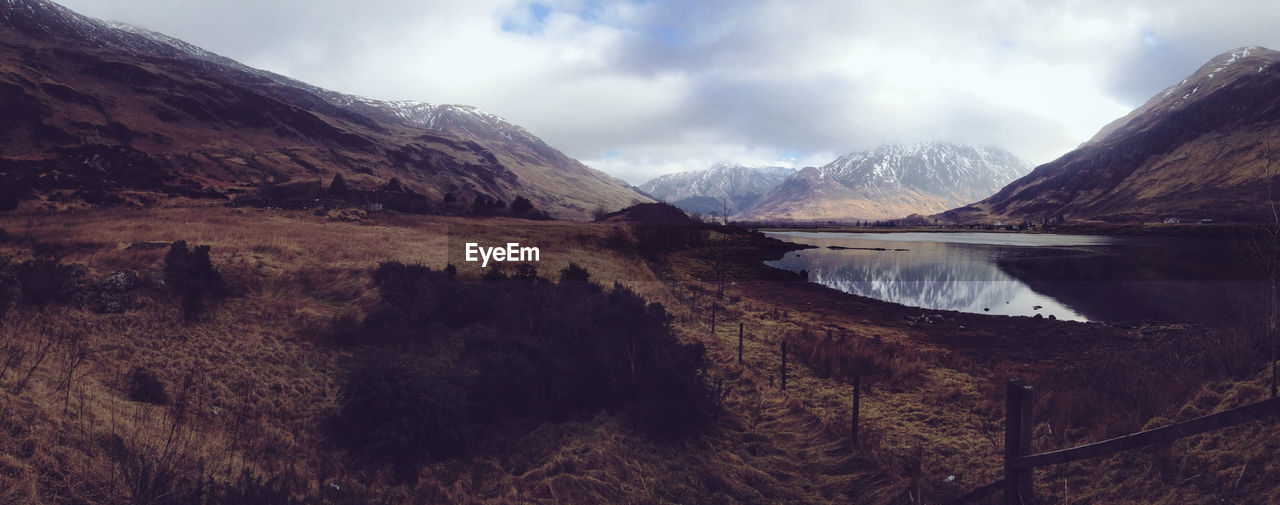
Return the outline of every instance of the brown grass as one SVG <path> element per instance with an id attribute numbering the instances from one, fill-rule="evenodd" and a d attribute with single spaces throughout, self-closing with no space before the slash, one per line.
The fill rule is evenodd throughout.
<path id="1" fill-rule="evenodd" d="M 625 283 L 674 309 L 678 330 L 697 321 L 697 312 L 685 309 L 648 264 L 602 246 L 613 225 L 487 221 L 432 217 L 378 216 L 359 222 L 333 221 L 306 213 L 209 207 L 136 210 L 75 211 L 55 215 L 11 214 L 0 217 L 11 240 L 0 245 L 0 253 L 23 258 L 35 242 L 71 244 L 63 261 L 87 264 L 92 281 L 125 267 L 138 270 L 144 278 L 160 276 L 165 250 L 127 250 L 135 242 L 182 240 L 212 246 L 212 260 L 238 294 L 216 303 L 194 322 L 184 321 L 178 303 L 164 290 L 144 288 L 132 295 L 142 306 L 123 315 L 99 315 L 72 306 L 20 307 L 0 324 L 2 361 L 20 349 L 49 347 L 46 360 L 23 359 L 13 369 L 34 369 L 29 387 L 0 389 L 0 429 L 11 436 L 0 437 L 0 502 L 30 504 L 67 503 L 129 503 L 143 501 L 154 492 L 188 492 L 279 476 L 297 497 L 323 495 L 335 486 L 357 496 L 423 503 L 845 503 L 852 489 L 872 489 L 881 472 L 852 453 L 841 438 L 821 429 L 826 423 L 752 373 L 730 378 L 735 389 L 724 417 L 704 437 L 672 445 L 658 444 L 634 433 L 614 415 L 538 427 L 527 433 L 494 436 L 474 456 L 424 467 L 417 485 L 397 485 L 386 470 L 351 461 L 323 438 L 322 423 L 335 409 L 342 369 L 351 356 L 322 338 L 336 317 L 367 311 L 377 300 L 368 273 L 387 258 L 443 267 L 450 239 L 462 235 L 486 242 L 513 239 L 543 246 L 540 271 L 549 275 L 575 261 L 589 269 L 595 281 Z M 175 399 L 167 406 L 143 404 L 128 399 L 128 375 L 139 365 L 155 372 Z M 19 374 L 11 371 L 0 377 L 0 385 L 14 385 Z M 71 370 L 77 354 L 85 358 Z"/>
<path id="2" fill-rule="evenodd" d="M 756 279 L 748 266 L 733 271 L 726 298 L 716 299 L 706 252 L 680 253 L 654 265 L 604 247 L 615 225 L 379 215 L 351 223 L 295 212 L 209 206 L 1 215 L 9 240 L 0 244 L 0 254 L 24 258 L 34 241 L 70 244 L 64 261 L 85 263 L 93 280 L 123 268 L 137 269 L 143 277 L 160 275 L 165 250 L 127 250 L 134 242 L 183 240 L 212 246 L 213 260 L 237 293 L 188 323 L 172 295 L 149 287 L 132 294 L 141 307 L 122 315 L 98 315 L 72 306 L 18 307 L 0 325 L 0 384 L 0 503 L 131 503 L 157 486 L 154 469 L 172 469 L 179 488 L 279 477 L 299 496 L 352 496 L 408 503 L 941 503 L 1000 478 L 1003 381 L 1014 375 L 1029 376 L 1042 396 L 1037 446 L 1060 447 L 1259 400 L 1264 377 L 1238 358 L 1242 348 L 1222 334 L 1203 334 L 1196 355 L 1181 329 L 1149 340 L 1126 355 L 1112 352 L 1142 341 L 1126 329 L 1082 330 L 1068 324 L 1047 327 L 1039 348 L 1002 335 L 1021 327 L 979 316 L 964 321 L 967 331 L 905 325 L 902 310 Z M 633 433 L 621 418 L 610 414 L 495 435 L 471 456 L 424 467 L 417 485 L 397 485 L 387 471 L 352 461 L 325 441 L 321 424 L 336 408 L 341 372 L 352 356 L 323 339 L 336 318 L 361 315 L 378 301 L 368 273 L 384 259 L 423 263 L 436 268 L 458 261 L 454 241 L 462 237 L 483 242 L 521 241 L 543 247 L 539 270 L 547 276 L 576 261 L 602 283 L 622 282 L 671 309 L 680 337 L 707 344 L 714 377 L 730 388 L 724 416 L 702 437 L 673 444 L 659 444 Z M 1037 474 L 1038 489 L 1054 503 L 1114 503 L 1277 502 L 1280 436 L 1272 424 L 1256 423 L 1179 442 L 1169 447 L 1047 469 Z M 167 406 L 129 401 L 128 374 L 141 365 L 161 377 L 173 399 Z M 859 445 L 849 439 L 852 375 L 864 376 Z M 779 343 L 790 345 L 788 391 L 778 390 Z M 1151 401 L 1136 417 L 1116 402 L 1122 392 Z M 1178 350 L 1199 356 L 1194 361 L 1150 359 Z M 737 362 L 738 322 L 745 326 L 744 365 Z M 1102 387 L 1125 376 L 1136 386 Z M 716 332 L 710 330 L 711 303 L 716 303 Z M 1093 377 L 1098 387 L 1079 387 L 1083 377 Z"/>

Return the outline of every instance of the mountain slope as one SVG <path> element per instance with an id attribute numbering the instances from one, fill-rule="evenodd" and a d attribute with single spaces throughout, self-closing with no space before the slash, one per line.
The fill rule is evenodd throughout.
<path id="1" fill-rule="evenodd" d="M 670 202 L 686 211 L 708 214 L 723 213 L 726 204 L 731 215 L 748 207 L 764 194 L 776 187 L 795 173 L 794 169 L 775 166 L 748 166 L 731 163 L 721 163 L 705 170 L 684 172 L 659 176 L 641 185 L 639 189 L 664 201 Z"/>
<path id="2" fill-rule="evenodd" d="M 1273 64 L 1280 60 L 1280 52 L 1250 46 L 1216 56 L 1189 77 L 1153 97 L 1138 109 L 1104 127 L 1095 137 L 1060 158 L 1039 167 L 986 200 L 940 214 L 943 219 L 960 222 L 1060 219 L 1118 222 L 1152 222 L 1167 218 L 1190 220 L 1209 218 L 1221 221 L 1256 221 L 1269 216 L 1266 180 L 1274 180 L 1278 166 L 1266 167 L 1277 143 L 1277 125 L 1280 120 L 1280 68 Z"/>
<path id="3" fill-rule="evenodd" d="M 466 198 L 480 194 L 507 200 L 522 194 L 557 216 L 583 218 L 596 206 L 616 208 L 644 198 L 623 182 L 586 167 L 551 148 L 524 130 L 490 115 L 462 127 L 463 119 L 437 120 L 433 126 L 400 109 L 414 108 L 339 94 L 248 67 L 177 40 L 139 28 L 93 20 L 45 0 L 1 0 L 0 13 L 0 175 L 12 183 L 0 191 L 0 207 L 12 207 L 14 200 L 28 198 L 103 200 L 124 195 L 126 200 L 147 200 L 135 194 L 173 194 L 220 197 L 288 180 L 315 180 L 341 173 L 356 187 L 374 188 L 395 177 L 410 189 L 439 200 L 447 192 Z M 444 106 L 437 117 L 465 116 L 464 107 Z"/>
<path id="4" fill-rule="evenodd" d="M 807 168 L 764 196 L 738 216 L 743 219 L 762 220 L 800 220 L 894 219 L 917 213 L 926 214 L 983 198 L 1026 172 L 1030 165 L 1007 152 L 993 147 L 973 147 L 953 144 L 927 142 L 910 145 L 884 145 L 872 151 L 849 153 L 820 168 Z"/>

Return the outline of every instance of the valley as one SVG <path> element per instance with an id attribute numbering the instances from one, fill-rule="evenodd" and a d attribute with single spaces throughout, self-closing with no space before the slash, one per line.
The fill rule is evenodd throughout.
<path id="1" fill-rule="evenodd" d="M 993 14 L 967 4 L 927 50 L 895 48 L 941 30 L 916 15 L 927 33 L 893 35 L 893 51 L 839 38 L 860 15 L 830 15 L 835 31 L 797 9 L 640 4 L 372 5 L 335 14 L 317 5 L 219 6 L 238 15 L 234 27 L 194 30 L 185 11 L 170 25 L 215 42 L 233 31 L 242 61 L 323 78 L 312 85 L 129 23 L 96 19 L 48 0 L 0 0 L 0 505 L 687 504 L 1280 503 L 1280 437 L 1276 419 L 1232 409 L 1275 404 L 1280 224 L 1273 190 L 1280 168 L 1273 146 L 1280 131 L 1280 53 L 1260 46 L 1185 55 L 1142 27 L 1143 65 L 1180 69 L 1167 59 L 1194 57 L 1200 69 L 1136 107 L 1122 105 L 1167 74 L 1123 66 L 1124 48 L 1052 33 L 1057 24 L 1107 31 L 1067 16 L 971 39 L 952 31 Z M 1029 481 L 1009 479 L 1032 454 L 1107 440 L 1196 420 L 1222 428 L 1110 455 L 1038 467 Z M 363 76 L 371 60 L 404 80 Z M 1132 111 L 1099 129 L 1092 121 L 1119 108 Z M 1021 31 L 1043 32 L 1057 44 L 1028 44 Z M 282 13 L 298 29 L 262 28 Z M 308 23 L 328 16 L 344 33 Z M 125 0 L 94 12 L 128 12 Z"/>
<path id="2" fill-rule="evenodd" d="M 863 503 L 945 502 L 999 479 L 998 427 L 1004 379 L 1023 375 L 1045 392 L 1042 447 L 1065 446 L 1137 429 L 1157 418 L 1175 420 L 1255 399 L 1264 394 L 1266 377 L 1221 369 L 1250 343 L 1237 329 L 1181 323 L 1078 323 L 918 309 L 840 293 L 762 263 L 793 248 L 756 234 L 712 231 L 702 246 L 647 259 L 609 242 L 644 224 L 604 224 L 382 215 L 347 223 L 304 212 L 200 207 L 3 215 L 4 254 L 20 260 L 39 244 L 62 244 L 61 262 L 86 265 L 86 281 L 128 268 L 147 280 L 162 270 L 165 251 L 134 246 L 183 240 L 211 246 L 210 259 L 234 292 L 189 319 L 160 291 L 144 286 L 127 292 L 131 302 L 123 314 L 96 314 L 73 303 L 14 307 L 2 326 L 8 353 L 28 342 L 50 341 L 55 356 L 83 354 L 73 368 L 60 358 L 37 362 L 28 386 L 15 388 L 16 374 L 5 375 L 6 431 L 17 435 L 0 449 L 15 465 L 5 476 L 6 499 L 35 502 L 54 494 L 108 503 L 128 498 L 135 464 L 171 466 L 169 493 L 190 492 L 201 478 L 224 483 L 237 493 L 274 492 L 326 500 L 476 503 L 686 501 Z M 379 299 L 368 273 L 387 259 L 442 268 L 454 254 L 452 238 L 459 228 L 472 230 L 480 243 L 535 243 L 543 250 L 537 272 L 556 272 L 578 263 L 596 281 L 618 283 L 668 308 L 679 341 L 706 346 L 707 380 L 724 386 L 722 410 L 702 433 L 685 441 L 659 442 L 636 430 L 619 410 L 554 422 L 511 422 L 477 440 L 463 456 L 427 462 L 407 485 L 377 459 L 348 459 L 322 427 L 342 404 L 343 374 L 361 350 L 332 340 L 334 329 L 375 312 Z M 1133 475 L 1130 458 L 1073 464 L 1044 474 L 1042 495 L 1054 498 L 1065 481 L 1076 499 L 1118 501 L 1139 496 L 1173 504 L 1229 489 L 1265 497 L 1275 476 L 1264 467 L 1232 480 L 1256 453 L 1272 435 L 1253 425 L 1175 444 L 1180 450 L 1140 455 L 1143 486 L 1107 487 L 1095 475 Z M 128 400 L 128 376 L 144 366 L 179 402 L 155 405 Z M 859 442 L 849 439 L 850 373 L 864 376 Z M 1150 359 L 1174 348 L 1204 350 L 1182 368 L 1177 385 L 1166 382 L 1168 362 Z M 1213 459 L 1214 472 L 1191 475 L 1161 465 L 1170 458 Z M 117 436 L 136 459 L 117 460 L 96 441 Z M 791 351 L 786 390 L 781 389 L 778 346 L 785 341 Z M 732 262 L 723 298 L 716 298 L 717 266 L 726 257 Z M 745 328 L 744 364 L 737 364 L 738 322 Z M 182 446 L 166 447 L 160 429 L 179 433 Z M 1134 414 L 1104 406 L 1134 404 L 1144 406 Z M 1123 370 L 1128 389 L 1109 388 Z M 63 467 L 60 458 L 73 458 L 84 463 Z M 460 277 L 483 274 L 458 267 Z"/>

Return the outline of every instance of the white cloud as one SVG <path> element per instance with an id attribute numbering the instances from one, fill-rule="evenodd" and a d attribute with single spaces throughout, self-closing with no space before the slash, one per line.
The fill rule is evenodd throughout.
<path id="1" fill-rule="evenodd" d="M 521 124 L 566 153 L 636 183 L 664 172 L 702 168 L 719 161 L 819 165 L 841 153 L 896 141 L 945 140 L 1001 146 L 1040 164 L 1066 152 L 1113 120 L 1217 54 L 1245 44 L 1280 47 L 1280 9 L 1261 1 L 1224 4 L 1189 1 L 1139 2 L 1018 0 L 858 2 L 730 1 L 726 0 L 629 2 L 493 0 L 387 0 L 359 5 L 337 0 L 227 0 L 221 1 L 65 0 L 68 6 L 93 16 L 126 21 L 173 35 L 242 61 L 329 88 L 374 97 L 476 105 Z"/>

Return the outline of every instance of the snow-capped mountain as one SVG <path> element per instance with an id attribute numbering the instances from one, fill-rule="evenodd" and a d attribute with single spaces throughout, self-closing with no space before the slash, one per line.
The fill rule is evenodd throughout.
<path id="1" fill-rule="evenodd" d="M 873 150 L 847 154 L 822 167 L 803 170 L 764 196 L 740 214 L 739 218 L 757 220 L 836 220 L 901 218 L 913 214 L 931 214 L 967 202 L 973 202 L 990 195 L 1009 182 L 1025 174 L 1031 168 L 1030 164 L 999 148 L 969 146 L 936 142 L 925 142 L 908 145 L 883 145 Z"/>
<path id="2" fill-rule="evenodd" d="M 374 100 L 327 90 L 280 75 L 247 66 L 182 41 L 146 29 L 85 17 L 48 0 L 0 0 L 0 99 L 0 174 L 9 184 L 0 189 L 0 199 L 10 202 L 62 190 L 116 193 L 127 190 L 225 196 L 275 182 L 329 178 L 339 172 L 358 188 L 374 188 L 395 177 L 406 187 L 436 200 L 448 193 L 465 198 L 482 195 L 508 201 L 522 195 L 558 217 L 585 218 L 597 207 L 616 209 L 647 198 L 622 181 L 575 161 L 520 127 L 472 107 Z"/>
<path id="3" fill-rule="evenodd" d="M 688 211 L 706 214 L 723 214 L 726 204 L 731 215 L 750 206 L 760 197 L 780 184 L 795 173 L 795 169 L 776 166 L 750 166 L 725 162 L 704 170 L 684 172 L 662 175 L 639 186 L 641 191 Z"/>
<path id="4" fill-rule="evenodd" d="M 1187 78 L 1153 96 L 1145 104 L 1101 129 L 1094 137 L 1076 149 L 1018 179 L 985 200 L 939 215 L 945 221 L 978 222 L 1021 220 L 1052 220 L 1124 222 L 1198 221 L 1202 219 L 1242 222 L 1271 221 L 1269 189 L 1280 182 L 1280 168 L 1272 161 L 1277 127 L 1280 119 L 1280 52 L 1260 47 L 1244 47 L 1215 56 Z"/>

